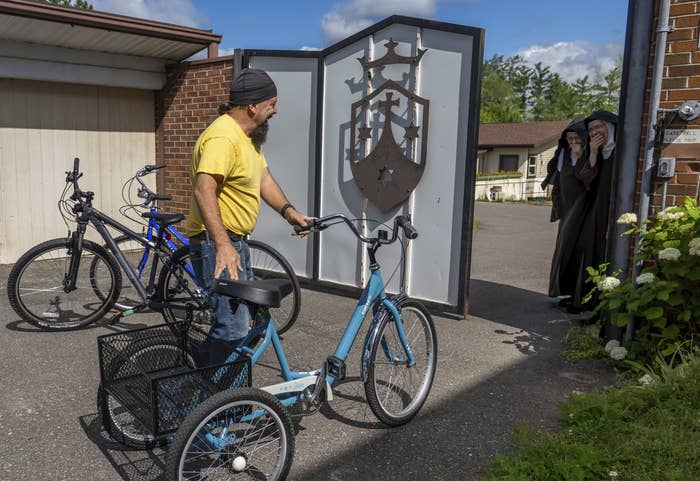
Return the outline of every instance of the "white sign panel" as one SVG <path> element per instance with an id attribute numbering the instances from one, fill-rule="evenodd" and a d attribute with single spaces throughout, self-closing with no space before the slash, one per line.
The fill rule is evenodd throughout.
<path id="1" fill-rule="evenodd" d="M 700 144 L 700 129 L 667 129 L 664 133 L 664 144 Z"/>

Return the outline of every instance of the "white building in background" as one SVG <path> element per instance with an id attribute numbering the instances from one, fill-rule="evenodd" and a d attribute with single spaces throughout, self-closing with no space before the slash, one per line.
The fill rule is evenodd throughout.
<path id="1" fill-rule="evenodd" d="M 475 195 L 476 199 L 489 199 L 518 200 L 547 197 L 547 192 L 542 190 L 540 186 L 546 175 L 546 166 L 554 154 L 559 137 L 570 121 L 533 121 L 516 123 L 488 123 L 480 125 L 477 162 L 477 173 Z"/>

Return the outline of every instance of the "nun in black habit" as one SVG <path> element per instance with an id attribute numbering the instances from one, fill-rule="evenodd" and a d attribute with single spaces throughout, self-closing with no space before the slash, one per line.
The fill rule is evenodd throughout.
<path id="1" fill-rule="evenodd" d="M 615 153 L 618 116 L 605 110 L 598 110 L 584 120 L 588 135 L 588 147 L 584 156 L 585 159 L 577 173 L 577 177 L 583 182 L 587 189 L 583 223 L 577 242 L 577 250 L 582 253 L 581 264 L 577 273 L 576 284 L 572 306 L 583 310 L 581 299 L 592 289 L 593 285 L 585 281 L 588 276 L 584 269 L 589 266 L 597 267 L 606 261 L 606 257 L 613 174 L 613 164 Z M 584 306 L 590 310 L 596 306 Z"/>
<path id="2" fill-rule="evenodd" d="M 579 267 L 581 263 L 581 254 L 577 249 L 577 242 L 583 224 L 586 202 L 586 187 L 577 176 L 583 164 L 584 147 L 587 140 L 586 128 L 583 120 L 575 120 L 562 133 L 554 156 L 548 164 L 548 174 L 542 184 L 543 190 L 548 184 L 552 184 L 552 222 L 559 220 L 557 239 L 550 272 L 549 293 L 550 297 L 569 296 L 560 302 L 562 306 L 570 304 L 576 291 L 576 281 Z"/>

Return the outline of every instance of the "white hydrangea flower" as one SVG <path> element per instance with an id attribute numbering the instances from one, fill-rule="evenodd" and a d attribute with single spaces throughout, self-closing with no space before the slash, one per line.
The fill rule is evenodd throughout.
<path id="1" fill-rule="evenodd" d="M 693 238 L 689 243 L 689 254 L 693 256 L 700 256 L 700 238 Z"/>
<path id="2" fill-rule="evenodd" d="M 628 352 L 626 348 L 622 347 L 615 347 L 610 350 L 610 357 L 614 360 L 622 360 L 626 358 Z"/>
<path id="3" fill-rule="evenodd" d="M 604 350 L 608 353 L 610 353 L 613 348 L 620 347 L 620 342 L 617 340 L 611 340 L 606 343 Z"/>
<path id="4" fill-rule="evenodd" d="M 637 220 L 637 215 L 634 213 L 624 213 L 616 220 L 617 224 L 636 224 L 638 219 Z"/>
<path id="5" fill-rule="evenodd" d="M 608 473 L 610 477 L 614 478 L 618 477 L 618 472 L 612 470 Z"/>
<path id="6" fill-rule="evenodd" d="M 614 277 L 607 277 L 598 284 L 598 288 L 602 291 L 608 291 L 608 292 L 613 290 L 620 285 L 620 280 Z"/>
<path id="7" fill-rule="evenodd" d="M 636 279 L 636 283 L 639 285 L 650 283 L 655 281 L 656 279 L 655 275 L 653 273 L 649 272 L 647 273 L 643 273 L 639 275 Z"/>
<path id="8" fill-rule="evenodd" d="M 663 221 L 667 221 L 676 220 L 682 218 L 685 214 L 682 212 L 673 212 L 672 209 L 677 209 L 677 207 L 673 206 L 675 207 L 670 207 L 665 209 L 657 214 L 657 219 Z"/>
<path id="9" fill-rule="evenodd" d="M 653 377 L 648 374 L 644 374 L 641 378 L 638 379 L 638 382 L 642 385 L 649 385 L 654 383 L 655 381 Z"/>
<path id="10" fill-rule="evenodd" d="M 658 254 L 658 258 L 661 260 L 671 261 L 675 261 L 679 259 L 682 253 L 676 248 L 669 247 L 661 250 Z"/>

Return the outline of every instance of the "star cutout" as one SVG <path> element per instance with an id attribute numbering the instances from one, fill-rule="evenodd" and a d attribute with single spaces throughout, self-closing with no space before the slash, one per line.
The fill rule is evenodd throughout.
<path id="1" fill-rule="evenodd" d="M 369 127 L 361 127 L 357 130 L 359 130 L 359 136 L 360 140 L 366 140 L 371 138 L 371 128 Z"/>
<path id="2" fill-rule="evenodd" d="M 392 178 L 393 170 L 388 168 L 388 166 L 384 166 L 379 172 L 379 176 L 378 179 L 383 186 L 385 186 L 391 183 L 392 182 Z"/>
<path id="3" fill-rule="evenodd" d="M 404 138 L 410 140 L 417 138 L 418 138 L 418 131 L 420 127 L 416 126 L 412 123 L 411 123 L 409 127 L 405 127 L 405 133 Z"/>

